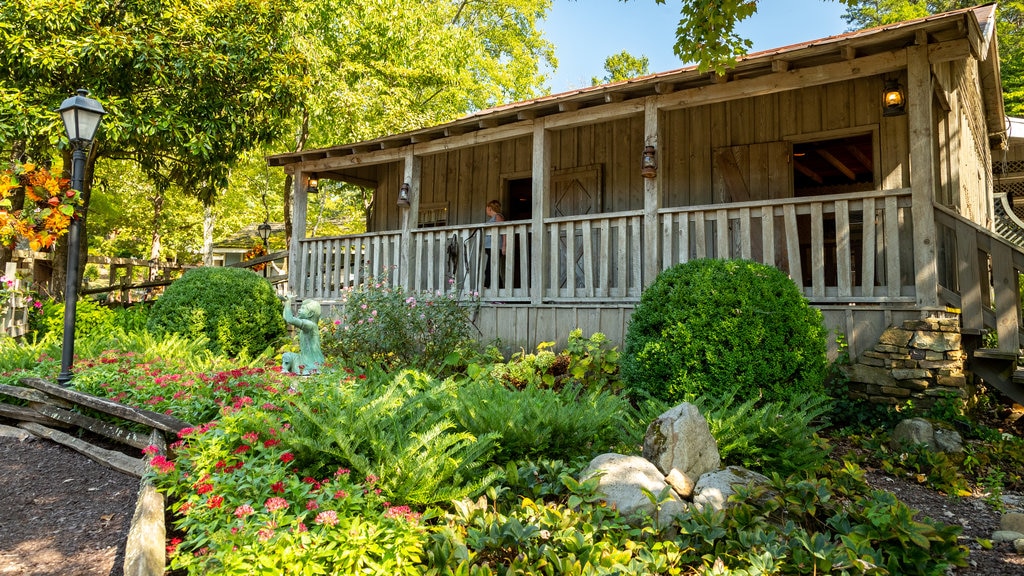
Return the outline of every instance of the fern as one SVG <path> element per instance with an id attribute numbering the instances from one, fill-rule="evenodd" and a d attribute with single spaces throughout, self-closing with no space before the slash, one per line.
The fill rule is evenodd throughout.
<path id="1" fill-rule="evenodd" d="M 482 473 L 498 435 L 492 434 L 475 435 L 468 432 L 455 430 L 450 418 L 455 403 L 451 401 L 454 391 L 452 382 L 436 382 L 414 371 L 402 371 L 389 382 L 381 382 L 385 376 L 378 374 L 360 383 L 314 385 L 305 387 L 302 397 L 295 402 L 296 410 L 288 439 L 297 455 L 308 463 L 319 463 L 322 468 L 346 466 L 363 475 L 375 475 L 378 479 L 376 486 L 392 500 L 418 505 L 433 504 L 477 495 L 496 479 L 497 473 Z"/>

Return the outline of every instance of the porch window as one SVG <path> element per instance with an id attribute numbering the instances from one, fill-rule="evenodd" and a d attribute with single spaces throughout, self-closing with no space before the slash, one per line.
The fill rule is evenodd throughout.
<path id="1" fill-rule="evenodd" d="M 873 152 L 873 135 L 869 133 L 846 137 L 793 143 L 793 170 L 794 196 L 800 197 L 853 192 L 869 191 L 875 189 L 875 182 Z"/>
<path id="2" fill-rule="evenodd" d="M 425 228 L 446 226 L 448 223 L 448 202 L 439 203 L 421 204 L 418 213 L 418 228 Z"/>

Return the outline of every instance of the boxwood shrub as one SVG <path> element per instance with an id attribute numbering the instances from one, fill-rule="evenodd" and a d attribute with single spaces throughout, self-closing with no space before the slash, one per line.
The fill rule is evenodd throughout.
<path id="1" fill-rule="evenodd" d="M 662 272 L 642 294 L 628 327 L 621 369 L 624 384 L 628 388 L 670 402 L 685 400 L 688 395 L 726 397 L 734 393 L 739 401 L 759 397 L 767 401 L 784 401 L 798 393 L 822 391 L 826 362 L 826 333 L 820 311 L 811 308 L 794 283 L 779 269 L 747 260 L 700 259 L 672 267 Z"/>
<path id="2" fill-rule="evenodd" d="M 212 352 L 236 355 L 245 351 L 252 354 L 263 352 L 268 346 L 277 346 L 286 334 L 282 315 L 283 305 L 268 282 L 250 271 L 236 268 L 212 267 L 201 267 L 190 270 L 168 287 L 165 292 L 154 304 L 147 322 L 147 330 L 156 334 L 176 333 L 188 337 L 206 336 Z"/>

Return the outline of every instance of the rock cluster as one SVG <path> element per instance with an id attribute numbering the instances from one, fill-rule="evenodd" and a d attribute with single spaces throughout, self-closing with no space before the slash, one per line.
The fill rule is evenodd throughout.
<path id="1" fill-rule="evenodd" d="M 658 525 L 668 525 L 675 516 L 691 506 L 724 508 L 736 484 L 766 484 L 770 481 L 761 474 L 736 466 L 721 469 L 721 461 L 716 442 L 705 419 L 693 404 L 683 403 L 664 413 L 650 424 L 645 435 L 642 457 L 609 453 L 600 455 L 592 460 L 582 475 L 584 480 L 599 474 L 598 491 L 608 505 L 614 507 L 625 517 L 637 520 L 645 516 L 653 517 Z"/>
<path id="2" fill-rule="evenodd" d="M 1000 530 L 993 533 L 992 538 L 993 542 L 1012 542 L 1017 553 L 1024 554 L 1024 513 L 1014 512 L 1003 513 L 1000 523 Z"/>
<path id="3" fill-rule="evenodd" d="M 967 399 L 969 380 L 964 372 L 965 354 L 962 345 L 958 318 L 931 318 L 905 321 L 899 326 L 886 329 L 873 349 L 864 352 L 851 364 L 842 369 L 850 384 L 850 396 L 877 403 L 897 404 L 913 398 L 919 406 L 927 406 L 945 394 Z"/>

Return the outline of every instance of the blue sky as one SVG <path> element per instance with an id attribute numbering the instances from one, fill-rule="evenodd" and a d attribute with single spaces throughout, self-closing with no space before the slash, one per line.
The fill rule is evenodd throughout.
<path id="1" fill-rule="evenodd" d="M 665 5 L 656 4 L 654 0 L 555 0 L 546 20 L 540 25 L 548 39 L 555 44 L 559 65 L 548 83 L 554 93 L 590 85 L 592 76 L 604 77 L 604 58 L 625 50 L 636 56 L 647 56 L 652 73 L 675 69 L 686 65 L 672 53 L 680 6 L 679 0 L 667 0 Z M 841 17 L 845 7 L 835 0 L 760 0 L 757 14 L 740 25 L 739 32 L 754 42 L 753 51 L 768 49 L 843 33 L 848 27 Z"/>

